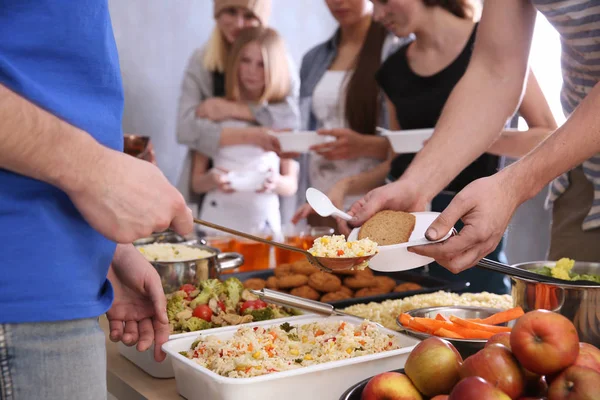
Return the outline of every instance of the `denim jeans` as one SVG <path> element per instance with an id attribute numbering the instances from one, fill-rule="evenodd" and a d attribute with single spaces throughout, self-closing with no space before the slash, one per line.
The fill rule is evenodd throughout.
<path id="1" fill-rule="evenodd" d="M 0 400 L 107 400 L 106 376 L 106 360 L 105 337 L 96 318 L 78 320 L 44 323 L 0 324 Z"/>
<path id="2" fill-rule="evenodd" d="M 485 270 L 480 268 L 474 267 L 458 274 L 454 274 L 438 264 L 434 262 L 429 265 L 429 274 L 435 277 L 453 282 L 470 282 L 470 286 L 464 291 L 471 292 L 481 292 L 485 291 L 498 294 L 506 294 L 510 293 L 511 286 L 509 278 L 503 274 Z M 440 194 L 432 200 L 432 211 L 441 212 L 449 205 L 454 196 L 450 194 Z M 504 252 L 504 237 L 493 252 L 486 257 L 489 259 L 506 263 L 507 261 Z M 464 226 L 460 220 L 455 226 L 458 231 Z"/>

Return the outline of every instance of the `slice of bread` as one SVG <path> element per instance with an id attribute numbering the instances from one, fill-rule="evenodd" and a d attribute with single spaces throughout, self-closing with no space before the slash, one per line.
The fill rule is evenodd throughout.
<path id="1" fill-rule="evenodd" d="M 359 239 L 368 238 L 376 243 L 380 246 L 390 245 L 408 242 L 415 226 L 416 217 L 409 213 L 398 211 L 383 210 L 377 213 L 364 223 L 360 229 L 358 236 Z"/>

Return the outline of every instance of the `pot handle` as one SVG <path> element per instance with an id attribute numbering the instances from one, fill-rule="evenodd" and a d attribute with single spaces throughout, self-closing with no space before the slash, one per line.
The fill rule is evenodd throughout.
<path id="1" fill-rule="evenodd" d="M 217 258 L 219 262 L 219 271 L 221 271 L 238 268 L 244 264 L 244 258 L 241 254 L 234 252 L 226 252 L 217 254 Z"/>

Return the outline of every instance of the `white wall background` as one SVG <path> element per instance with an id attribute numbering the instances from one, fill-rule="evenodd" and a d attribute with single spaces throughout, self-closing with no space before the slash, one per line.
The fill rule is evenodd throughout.
<path id="1" fill-rule="evenodd" d="M 171 182 L 176 183 L 181 167 L 184 149 L 176 143 L 175 136 L 176 110 L 180 84 L 183 72 L 191 52 L 205 42 L 214 26 L 212 0 L 110 0 L 109 4 L 120 57 L 125 93 L 124 130 L 129 133 L 137 133 L 150 136 L 155 146 L 159 166 Z M 317 43 L 326 39 L 334 30 L 334 23 L 323 0 L 274 0 L 271 25 L 282 34 L 299 70 L 301 58 L 305 51 Z"/>
<path id="2" fill-rule="evenodd" d="M 181 77 L 189 56 L 193 50 L 204 43 L 213 27 L 212 0 L 109 0 L 114 29 L 120 56 L 125 92 L 124 128 L 126 132 L 149 135 L 156 146 L 158 164 L 170 181 L 176 183 L 185 150 L 175 142 L 175 117 Z M 271 25 L 283 35 L 298 67 L 302 56 L 306 50 L 329 37 L 334 28 L 334 22 L 327 10 L 323 0 L 273 0 L 274 4 Z M 538 197 L 522 206 L 518 211 L 509 228 L 507 251 L 510 263 L 544 258 L 547 250 L 549 213 L 542 208 L 545 193 L 541 193 Z M 559 120 L 563 120 L 558 95 L 561 83 L 559 57 L 560 46 L 556 34 L 543 18 L 538 18 L 531 59 L 533 68 Z"/>

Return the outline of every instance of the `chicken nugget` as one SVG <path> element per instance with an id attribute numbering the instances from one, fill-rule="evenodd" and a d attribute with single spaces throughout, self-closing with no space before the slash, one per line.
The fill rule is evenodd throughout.
<path id="1" fill-rule="evenodd" d="M 319 272 L 312 273 L 308 279 L 308 285 L 314 289 L 326 293 L 338 291 L 342 285 L 341 279 L 332 274 L 324 272 L 319 271 Z"/>
<path id="2" fill-rule="evenodd" d="M 286 275 L 278 278 L 278 287 L 282 289 L 287 289 L 296 288 L 307 284 L 309 278 L 307 276 L 299 274 L 294 274 L 292 275 Z"/>
<path id="3" fill-rule="evenodd" d="M 344 300 L 352 298 L 352 295 L 350 295 L 346 292 L 341 290 L 339 291 L 327 293 L 322 296 L 320 301 L 323 302 L 330 302 L 335 301 Z"/>
<path id="4" fill-rule="evenodd" d="M 350 296 L 352 297 L 354 295 L 354 291 L 348 287 L 343 285 L 340 289 L 339 291 L 345 292 L 346 293 Z"/>
<path id="5" fill-rule="evenodd" d="M 355 273 L 356 271 L 355 275 L 362 276 L 374 276 L 374 275 L 373 271 L 369 268 L 368 267 L 362 270 L 356 270 Z"/>
<path id="6" fill-rule="evenodd" d="M 258 290 L 262 290 L 266 285 L 266 281 L 262 279 L 258 278 L 250 278 L 243 282 L 244 287 L 249 289 Z"/>
<path id="7" fill-rule="evenodd" d="M 359 271 L 355 269 L 348 269 L 346 270 L 335 270 L 333 271 L 335 275 L 342 276 L 352 276 L 356 275 L 357 271 L 358 273 Z"/>
<path id="8" fill-rule="evenodd" d="M 374 296 L 388 293 L 381 288 L 379 287 L 367 287 L 369 288 L 364 288 L 357 291 L 354 296 L 355 298 L 366 297 Z"/>
<path id="9" fill-rule="evenodd" d="M 293 262 L 291 270 L 296 274 L 300 274 L 308 276 L 316 272 L 319 272 L 319 268 L 316 267 L 311 264 L 307 261 L 306 260 L 302 260 L 302 261 Z"/>
<path id="10" fill-rule="evenodd" d="M 396 286 L 394 289 L 394 292 L 401 292 L 412 291 L 422 289 L 422 286 L 418 284 L 411 282 L 406 282 Z"/>
<path id="11" fill-rule="evenodd" d="M 270 276 L 266 281 L 266 288 L 274 290 L 277 290 L 278 288 L 278 278 L 275 276 Z"/>
<path id="12" fill-rule="evenodd" d="M 385 293 L 390 292 L 394 289 L 396 285 L 396 281 L 392 278 L 387 276 L 375 276 L 374 279 L 375 279 L 377 283 L 376 287 L 381 288 L 381 289 L 386 291 L 387 292 Z"/>
<path id="13" fill-rule="evenodd" d="M 320 296 L 320 294 L 315 290 L 309 286 L 308 285 L 305 285 L 298 287 L 291 290 L 290 293 L 292 295 L 313 300 L 319 300 Z"/>
<path id="14" fill-rule="evenodd" d="M 377 282 L 373 276 L 363 275 L 355 275 L 357 276 L 348 277 L 344 279 L 344 285 L 350 288 L 350 289 L 357 290 L 365 288 L 373 287 L 377 286 Z"/>
<path id="15" fill-rule="evenodd" d="M 276 266 L 274 270 L 274 275 L 279 278 L 280 277 L 294 274 L 292 271 L 292 264 L 282 264 L 277 266 Z"/>

